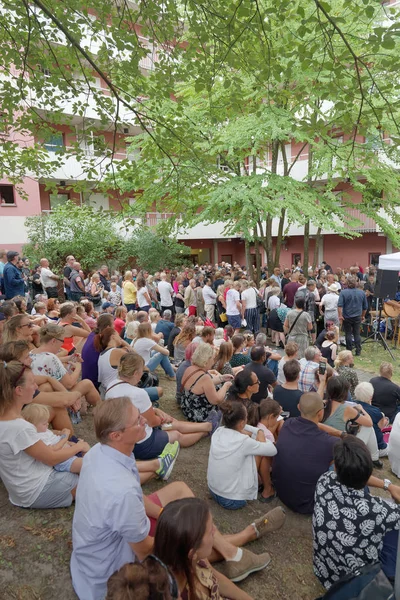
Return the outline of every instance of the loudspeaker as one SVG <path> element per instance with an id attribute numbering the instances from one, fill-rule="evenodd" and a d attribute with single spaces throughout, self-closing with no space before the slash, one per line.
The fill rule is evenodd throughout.
<path id="1" fill-rule="evenodd" d="M 393 300 L 398 288 L 399 276 L 397 271 L 393 271 L 378 269 L 374 293 L 375 298 L 385 298 L 388 296 Z"/>

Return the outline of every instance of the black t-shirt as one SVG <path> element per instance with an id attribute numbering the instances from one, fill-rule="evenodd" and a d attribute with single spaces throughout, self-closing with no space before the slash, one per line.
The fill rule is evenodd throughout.
<path id="1" fill-rule="evenodd" d="M 283 290 L 284 287 L 289 283 L 290 283 L 291 280 L 287 278 L 283 277 L 281 281 L 281 289 Z"/>
<path id="2" fill-rule="evenodd" d="M 287 389 L 282 386 L 275 386 L 273 393 L 273 397 L 281 406 L 284 411 L 288 411 L 291 417 L 296 417 L 301 416 L 297 406 L 301 397 L 303 393 L 300 389 L 294 390 Z"/>
<path id="3" fill-rule="evenodd" d="M 252 361 L 245 366 L 245 370 L 254 372 L 257 376 L 260 382 L 259 391 L 255 394 L 252 395 L 251 400 L 259 404 L 263 399 L 268 397 L 268 386 L 276 382 L 276 378 L 273 372 L 267 367 L 262 364 L 256 363 Z"/>
<path id="4" fill-rule="evenodd" d="M 36 273 L 32 276 L 32 288 L 33 294 L 34 296 L 38 294 L 43 294 L 43 288 L 41 283 L 40 274 Z"/>
<path id="5" fill-rule="evenodd" d="M 318 336 L 316 340 L 315 345 L 319 348 L 323 347 L 322 346 L 322 344 L 325 340 L 325 337 L 327 332 L 328 331 L 324 328 Z"/>
<path id="6" fill-rule="evenodd" d="M 398 404 L 400 404 L 400 386 L 394 383 L 387 378 L 379 376 L 371 379 L 370 382 L 373 386 L 374 390 L 374 394 L 372 400 L 372 405 L 378 407 L 390 420 L 394 417 L 397 410 Z"/>
<path id="7" fill-rule="evenodd" d="M 178 334 L 181 332 L 181 328 L 174 326 L 172 330 L 170 331 L 169 336 L 167 342 L 167 347 L 170 353 L 170 357 L 174 357 L 174 345 L 173 343 Z"/>

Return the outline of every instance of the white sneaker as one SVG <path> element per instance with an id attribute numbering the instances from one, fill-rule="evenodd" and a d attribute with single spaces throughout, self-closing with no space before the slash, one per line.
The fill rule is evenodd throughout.
<path id="1" fill-rule="evenodd" d="M 380 449 L 379 451 L 379 458 L 388 456 L 388 447 L 387 447 L 383 449 Z"/>

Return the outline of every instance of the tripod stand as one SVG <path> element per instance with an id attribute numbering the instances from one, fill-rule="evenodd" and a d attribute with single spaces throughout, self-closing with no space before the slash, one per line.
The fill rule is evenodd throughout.
<path id="1" fill-rule="evenodd" d="M 378 317 L 377 324 L 375 330 L 362 341 L 361 344 L 362 345 L 369 342 L 377 342 L 381 343 L 384 349 L 389 352 L 390 355 L 393 361 L 394 360 L 394 356 L 387 343 L 380 330 L 380 326 L 382 318 L 382 312 L 383 300 L 376 297 L 376 301 L 375 312 Z"/>

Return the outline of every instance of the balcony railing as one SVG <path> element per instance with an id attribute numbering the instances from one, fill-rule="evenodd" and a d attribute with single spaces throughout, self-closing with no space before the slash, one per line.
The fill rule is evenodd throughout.
<path id="1" fill-rule="evenodd" d="M 164 213 L 152 212 L 150 213 L 146 213 L 145 219 L 144 219 L 147 226 L 151 227 L 156 226 L 162 221 L 174 216 L 178 219 L 179 219 L 180 215 L 176 215 L 175 213 Z"/>
<path id="2" fill-rule="evenodd" d="M 376 232 L 377 227 L 375 221 L 371 218 L 363 214 L 357 209 L 350 209 L 350 208 L 346 210 L 348 215 L 352 218 L 360 220 L 361 222 L 360 224 L 353 227 L 349 227 L 350 230 L 360 232 Z"/>

